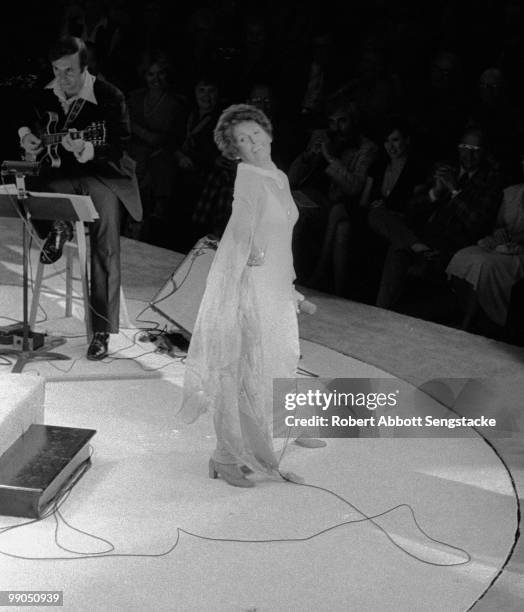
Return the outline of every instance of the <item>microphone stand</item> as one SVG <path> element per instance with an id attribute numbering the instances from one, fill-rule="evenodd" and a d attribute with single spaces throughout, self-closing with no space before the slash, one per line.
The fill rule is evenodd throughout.
<path id="1" fill-rule="evenodd" d="M 29 223 L 29 216 L 26 204 L 28 197 L 25 185 L 25 175 L 38 175 L 39 167 L 36 162 L 13 162 L 3 161 L 0 172 L 4 176 L 11 173 L 15 177 L 17 192 L 17 204 L 22 221 L 23 279 L 23 332 L 21 349 L 17 348 L 0 348 L 0 355 L 18 355 L 17 360 L 11 371 L 15 373 L 20 373 L 28 362 L 33 359 L 54 360 L 68 360 L 71 358 L 63 354 L 44 351 L 45 345 L 37 349 L 33 349 L 29 341 L 32 334 L 28 320 L 28 276 L 29 252 L 27 223 Z M 65 343 L 65 339 L 57 337 L 53 341 L 53 347 L 58 346 Z"/>

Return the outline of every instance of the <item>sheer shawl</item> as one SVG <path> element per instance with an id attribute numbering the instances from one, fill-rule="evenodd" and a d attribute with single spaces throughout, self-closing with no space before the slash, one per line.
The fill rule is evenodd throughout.
<path id="1" fill-rule="evenodd" d="M 265 415 L 263 360 L 261 345 L 261 324 L 253 287 L 252 270 L 247 261 L 257 253 L 257 230 L 263 211 L 265 187 L 261 176 L 244 164 L 239 164 L 235 182 L 232 214 L 221 240 L 207 279 L 206 288 L 199 310 L 186 361 L 182 406 L 176 418 L 190 424 L 208 410 L 213 410 L 216 433 L 223 447 L 241 463 L 277 478 L 278 461 L 273 450 L 272 428 Z"/>

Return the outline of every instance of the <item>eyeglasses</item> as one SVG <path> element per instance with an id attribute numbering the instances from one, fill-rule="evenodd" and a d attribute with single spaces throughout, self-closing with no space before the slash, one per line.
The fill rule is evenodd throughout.
<path id="1" fill-rule="evenodd" d="M 481 146 L 466 144 L 462 143 L 458 145 L 458 148 L 462 150 L 475 151 L 479 151 L 483 148 Z"/>

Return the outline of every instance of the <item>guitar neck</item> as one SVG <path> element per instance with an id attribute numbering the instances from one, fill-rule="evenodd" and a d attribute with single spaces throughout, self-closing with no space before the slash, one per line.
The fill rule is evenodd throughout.
<path id="1" fill-rule="evenodd" d="M 60 143 L 63 137 L 69 134 L 73 139 L 83 138 L 85 140 L 89 140 L 89 135 L 84 136 L 84 130 L 81 131 L 73 132 L 66 131 L 49 134 L 45 134 L 40 137 L 44 146 L 55 145 Z"/>

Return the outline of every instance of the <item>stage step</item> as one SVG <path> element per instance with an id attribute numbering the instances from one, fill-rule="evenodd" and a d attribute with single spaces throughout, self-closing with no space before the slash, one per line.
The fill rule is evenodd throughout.
<path id="1" fill-rule="evenodd" d="M 44 410 L 45 388 L 44 379 L 38 375 L 4 373 L 0 375 L 0 456 L 33 424 L 42 424 L 44 420 Z"/>

